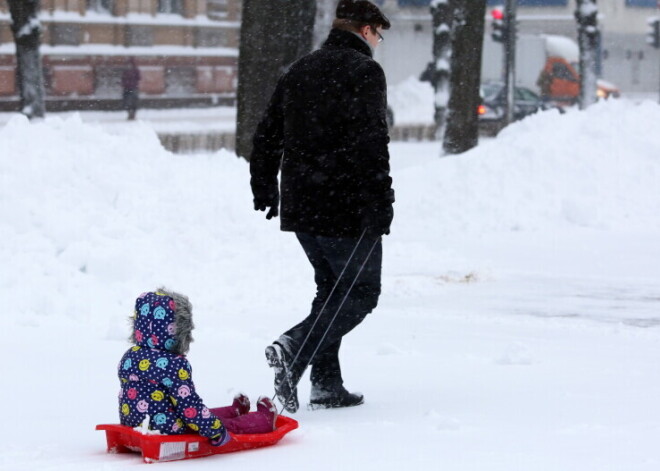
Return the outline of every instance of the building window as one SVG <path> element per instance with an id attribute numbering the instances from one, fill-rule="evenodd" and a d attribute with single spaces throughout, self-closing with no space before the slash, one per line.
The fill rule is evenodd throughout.
<path id="1" fill-rule="evenodd" d="M 566 6 L 569 0 L 517 0 L 518 6 L 541 6 L 539 7 L 548 6 Z M 430 5 L 430 0 L 398 0 L 398 5 L 401 7 L 426 7 Z M 487 0 L 487 4 L 490 6 L 497 6 L 505 4 L 505 0 Z M 625 0 L 630 1 L 646 2 L 648 0 Z M 382 4 L 383 2 L 376 1 L 376 3 Z M 652 1 L 656 0 L 649 0 Z"/>
<path id="2" fill-rule="evenodd" d="M 416 7 L 429 6 L 430 2 L 430 0 L 398 0 L 398 3 L 400 7 Z"/>
<path id="3" fill-rule="evenodd" d="M 166 69 L 165 82 L 166 94 L 169 96 L 188 96 L 196 92 L 196 81 L 197 75 L 195 67 L 183 67 L 174 67 Z"/>
<path id="4" fill-rule="evenodd" d="M 568 0 L 518 0 L 516 5 L 523 7 L 548 7 L 565 6 L 568 4 Z M 490 6 L 497 6 L 505 4 L 504 0 L 487 0 L 487 4 Z"/>
<path id="5" fill-rule="evenodd" d="M 158 0 L 158 12 L 160 13 L 183 14 L 183 0 Z"/>
<path id="6" fill-rule="evenodd" d="M 228 14 L 228 0 L 207 0 L 207 14 L 209 18 L 214 19 L 223 19 L 227 18 Z"/>
<path id="7" fill-rule="evenodd" d="M 114 0 L 87 0 L 87 10 L 93 11 L 101 13 L 112 13 L 114 9 Z"/>
<path id="8" fill-rule="evenodd" d="M 626 0 L 626 6 L 635 7 L 656 8 L 657 4 L 657 0 Z"/>
<path id="9" fill-rule="evenodd" d="M 520 6 L 566 6 L 567 4 L 567 0 L 518 0 L 517 4 Z"/>

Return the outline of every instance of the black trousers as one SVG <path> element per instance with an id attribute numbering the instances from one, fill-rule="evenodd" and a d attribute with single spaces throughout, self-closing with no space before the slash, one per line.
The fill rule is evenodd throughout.
<path id="1" fill-rule="evenodd" d="M 303 321 L 285 332 L 291 355 L 298 357 L 292 368 L 298 377 L 302 376 L 306 365 L 312 364 L 311 377 L 312 384 L 321 387 L 336 387 L 343 384 L 338 355 L 343 337 L 364 320 L 366 316 L 376 307 L 381 290 L 382 244 L 380 238 L 376 240 L 365 238 L 357 245 L 358 239 L 316 236 L 304 233 L 296 233 L 298 239 L 314 269 L 314 273 L 317 289 L 310 313 Z M 328 299 L 342 271 L 344 272 L 332 296 Z M 355 278 L 364 262 L 364 267 L 358 278 Z M 354 248 L 355 252 L 347 265 Z"/>
<path id="2" fill-rule="evenodd" d="M 128 89 L 124 89 L 122 96 L 123 105 L 124 109 L 133 114 L 137 111 L 139 100 L 138 90 Z"/>

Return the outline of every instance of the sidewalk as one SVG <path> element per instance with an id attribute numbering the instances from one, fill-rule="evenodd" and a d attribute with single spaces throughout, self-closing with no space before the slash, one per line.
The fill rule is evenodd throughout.
<path id="1" fill-rule="evenodd" d="M 110 132 L 118 134 L 125 128 L 132 126 L 137 122 L 147 123 L 157 134 L 162 144 L 167 150 L 176 153 L 214 152 L 222 148 L 233 150 L 235 147 L 236 107 L 214 107 L 206 108 L 164 109 L 166 110 L 146 109 L 139 110 L 135 122 L 126 120 L 126 111 L 87 111 L 47 112 L 46 119 L 68 119 L 78 114 L 83 122 L 102 126 Z M 390 130 L 390 136 L 392 141 L 416 141 L 429 140 L 433 134 L 429 125 L 411 125 L 409 126 L 396 126 Z M 19 113 L 1 112 L 0 117 L 0 128 L 4 125 Z"/>

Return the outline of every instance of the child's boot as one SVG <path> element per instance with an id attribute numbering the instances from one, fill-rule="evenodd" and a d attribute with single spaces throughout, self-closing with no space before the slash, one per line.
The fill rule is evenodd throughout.
<path id="1" fill-rule="evenodd" d="M 271 425 L 271 430 L 275 430 L 275 424 L 277 416 L 277 409 L 271 400 L 271 399 L 265 396 L 261 396 L 258 400 L 257 405 L 257 412 L 265 416 Z"/>
<path id="2" fill-rule="evenodd" d="M 238 415 L 242 415 L 246 414 L 250 411 L 250 407 L 251 407 L 249 398 L 245 394 L 239 393 L 234 397 L 232 405 L 236 410 Z"/>

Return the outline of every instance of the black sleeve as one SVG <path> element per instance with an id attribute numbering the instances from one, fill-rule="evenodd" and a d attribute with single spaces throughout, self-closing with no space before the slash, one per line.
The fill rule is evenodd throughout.
<path id="1" fill-rule="evenodd" d="M 385 75 L 379 64 L 374 61 L 364 62 L 357 70 L 356 95 L 353 111 L 358 131 L 356 144 L 357 156 L 356 168 L 362 179 L 361 196 L 365 208 L 390 205 L 394 202 L 394 192 L 390 175 L 389 154 L 388 150 L 389 136 L 386 116 L 387 110 L 387 92 Z"/>
<path id="2" fill-rule="evenodd" d="M 250 160 L 251 186 L 254 200 L 270 203 L 277 202 L 279 196 L 279 192 L 277 176 L 279 171 L 283 150 L 283 76 L 278 83 L 263 117 L 258 125 L 253 138 L 253 148 Z"/>

